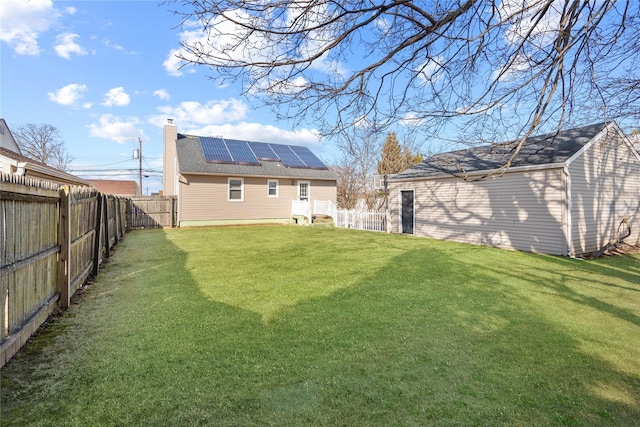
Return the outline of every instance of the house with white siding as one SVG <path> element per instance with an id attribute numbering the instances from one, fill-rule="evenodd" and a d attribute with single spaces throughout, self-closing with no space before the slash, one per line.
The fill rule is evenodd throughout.
<path id="1" fill-rule="evenodd" d="M 306 206 L 310 212 L 303 214 L 311 221 L 310 211 L 316 201 L 336 203 L 336 191 L 337 175 L 307 148 L 302 146 L 249 141 L 216 137 L 186 135 L 179 133 L 170 119 L 164 128 L 163 196 L 177 196 L 178 226 L 272 223 L 290 223 L 296 220 L 297 208 Z"/>
<path id="2" fill-rule="evenodd" d="M 495 174 L 513 153 L 517 141 L 438 154 L 391 178 L 389 182 L 389 200 L 392 232 L 403 233 L 488 246 L 539 253 L 573 256 L 594 252 L 606 245 L 627 223 L 632 233 L 624 242 L 633 245 L 640 245 L 640 154 L 615 122 L 599 124 L 528 138 L 505 174 Z"/>
<path id="3" fill-rule="evenodd" d="M 91 184 L 83 179 L 23 155 L 18 145 L 5 120 L 0 117 L 0 173 L 10 175 L 14 175 L 31 179 L 50 182 L 63 185 L 87 186 Z"/>

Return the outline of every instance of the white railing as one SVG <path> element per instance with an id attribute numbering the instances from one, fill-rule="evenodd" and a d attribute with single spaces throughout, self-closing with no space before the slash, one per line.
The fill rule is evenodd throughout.
<path id="1" fill-rule="evenodd" d="M 313 215 L 326 215 L 332 218 L 336 227 L 348 228 L 382 232 L 386 231 L 386 217 L 385 213 L 371 210 L 351 210 L 337 209 L 335 204 L 331 201 L 324 201 L 316 200 L 314 203 Z M 310 203 L 307 201 L 292 200 L 292 215 L 298 215 L 306 217 L 311 225 L 312 222 L 312 212 Z"/>
<path id="2" fill-rule="evenodd" d="M 364 230 L 385 232 L 386 216 L 384 212 L 380 212 L 367 210 L 346 210 L 338 209 L 334 218 L 334 223 L 336 227 L 359 229 Z"/>
<path id="3" fill-rule="evenodd" d="M 335 220 L 336 216 L 336 206 L 333 202 L 329 200 L 325 201 L 316 200 L 314 203 L 314 209 L 313 213 L 316 215 L 324 215 L 329 216 Z"/>
<path id="4" fill-rule="evenodd" d="M 301 215 L 307 218 L 310 225 L 312 221 L 312 217 L 311 206 L 309 201 L 292 200 L 292 215 Z"/>

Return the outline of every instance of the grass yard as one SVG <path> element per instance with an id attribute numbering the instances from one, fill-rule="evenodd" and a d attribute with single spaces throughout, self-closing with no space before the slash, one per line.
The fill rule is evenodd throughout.
<path id="1" fill-rule="evenodd" d="M 129 233 L 97 280 L 68 312 L 51 321 L 1 372 L 1 426 L 177 426 L 200 425 L 231 426 L 440 426 L 481 425 L 485 426 L 640 425 L 640 254 L 586 261 L 520 253 L 405 236 L 327 228 L 268 226 L 160 230 Z"/>

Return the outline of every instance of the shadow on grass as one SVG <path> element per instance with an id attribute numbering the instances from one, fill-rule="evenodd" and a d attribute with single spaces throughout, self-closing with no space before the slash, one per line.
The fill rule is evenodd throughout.
<path id="1" fill-rule="evenodd" d="M 190 273 L 192 249 L 187 242 L 179 248 L 161 231 L 146 231 L 129 235 L 95 286 L 88 291 L 72 316 L 57 320 L 67 324 L 65 333 L 38 354 L 19 356 L 2 371 L 2 425 L 474 425 L 632 425 L 640 416 L 640 379 L 583 350 L 583 343 L 540 307 L 548 300 L 531 297 L 545 287 L 579 304 L 603 310 L 590 296 L 573 297 L 574 292 L 541 273 L 555 264 L 541 257 L 540 274 L 526 275 L 513 268 L 505 275 L 505 258 L 512 268 L 529 256 L 445 243 L 381 235 L 351 235 L 359 250 L 389 259 L 362 280 L 294 304 L 281 304 L 269 323 L 258 312 L 211 300 Z M 636 316 L 627 311 L 616 317 L 635 320 Z M 318 246 L 327 239 L 312 233 Z M 604 310 L 615 315 L 614 307 Z"/>

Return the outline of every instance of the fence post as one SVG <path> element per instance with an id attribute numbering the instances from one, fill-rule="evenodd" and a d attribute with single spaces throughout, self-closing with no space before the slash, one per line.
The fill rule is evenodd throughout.
<path id="1" fill-rule="evenodd" d="M 60 190 L 58 239 L 58 243 L 60 247 L 60 251 L 58 261 L 58 280 L 59 302 L 60 307 L 64 309 L 68 308 L 70 304 L 70 263 L 71 253 L 70 228 L 71 224 L 70 203 L 70 191 L 69 186 L 63 186 Z"/>
<path id="2" fill-rule="evenodd" d="M 114 197 L 114 214 L 115 244 L 119 243 L 120 237 L 120 206 L 119 199 L 118 197 Z"/>
<path id="3" fill-rule="evenodd" d="M 127 198 L 126 201 L 125 208 L 126 226 L 126 231 L 131 231 L 132 229 L 133 216 L 132 213 L 133 206 L 133 202 L 131 198 Z"/>
<path id="4" fill-rule="evenodd" d="M 102 194 L 98 193 L 96 197 L 96 201 L 97 205 L 96 210 L 96 217 L 94 241 L 94 255 L 93 276 L 97 277 L 100 265 L 101 257 L 101 237 L 102 215 L 103 206 L 102 199 Z"/>
<path id="5" fill-rule="evenodd" d="M 175 216 L 176 206 L 176 200 L 173 196 L 170 199 L 170 227 L 173 228 L 176 226 Z"/>
<path id="6" fill-rule="evenodd" d="M 104 233 L 104 238 L 105 258 L 110 258 L 110 248 L 109 225 L 109 219 L 108 204 L 109 200 L 107 195 L 102 195 L 103 199 L 103 207 L 104 211 L 103 215 Z"/>

